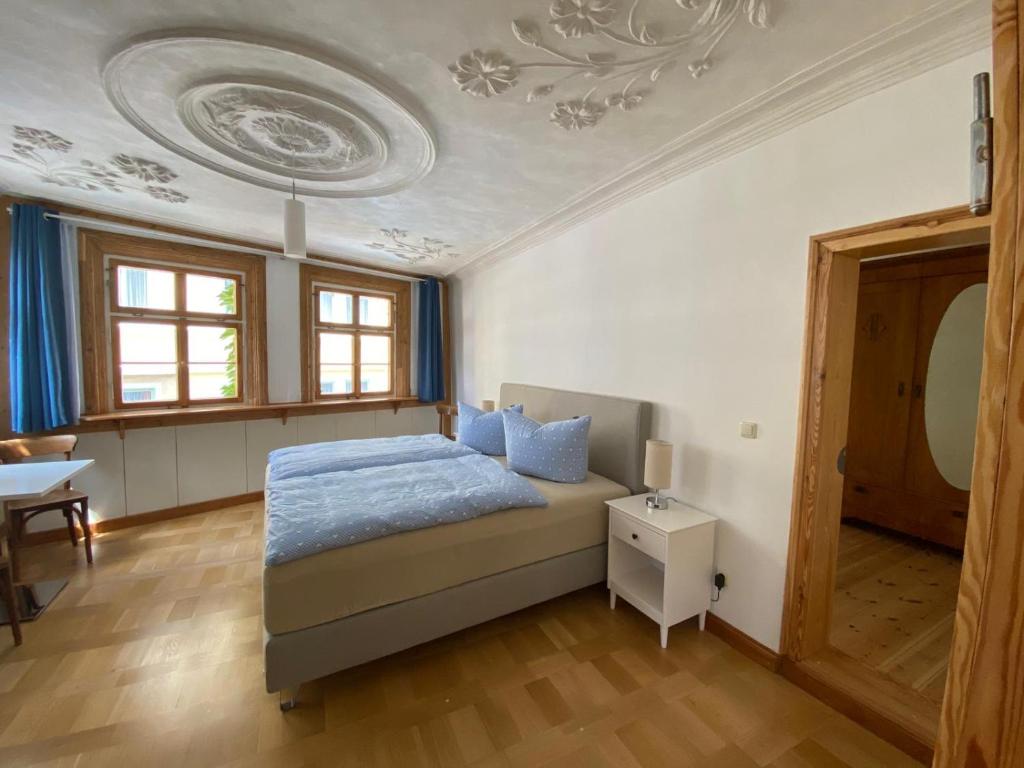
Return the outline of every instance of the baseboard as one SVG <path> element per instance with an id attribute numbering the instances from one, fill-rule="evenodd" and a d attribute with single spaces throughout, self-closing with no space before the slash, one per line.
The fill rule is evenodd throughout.
<path id="1" fill-rule="evenodd" d="M 780 655 L 714 614 L 709 612 L 706 616 L 705 629 L 721 639 L 738 651 L 757 663 L 773 672 L 779 672 L 782 659 Z"/>
<path id="2" fill-rule="evenodd" d="M 238 505 L 260 501 L 264 495 L 262 491 L 258 491 L 239 495 L 210 500 L 137 514 L 97 521 L 89 524 L 93 534 L 100 534 L 123 529 L 160 522 Z M 21 545 L 31 546 L 67 540 L 68 534 L 65 527 L 50 530 L 28 533 L 21 538 Z"/>

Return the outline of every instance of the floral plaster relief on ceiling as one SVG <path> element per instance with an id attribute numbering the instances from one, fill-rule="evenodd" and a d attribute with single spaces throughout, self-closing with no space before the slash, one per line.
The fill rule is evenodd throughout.
<path id="1" fill-rule="evenodd" d="M 147 159 L 122 153 L 113 155 L 106 163 L 84 159 L 74 162 L 67 158 L 75 143 L 49 130 L 23 126 L 13 126 L 12 133 L 11 155 L 0 155 L 0 159 L 23 166 L 34 172 L 43 182 L 90 192 L 105 191 L 120 193 L 126 191 L 141 192 L 157 200 L 172 203 L 184 203 L 189 199 L 187 195 L 166 185 L 177 179 L 177 174 L 165 166 Z"/>
<path id="2" fill-rule="evenodd" d="M 410 238 L 407 231 L 399 229 L 382 229 L 381 233 L 387 242 L 371 242 L 366 244 L 368 248 L 385 252 L 408 263 L 417 263 L 425 261 L 432 261 L 447 258 L 459 258 L 460 254 L 455 251 L 453 246 L 441 240 L 428 237 Z"/>
<path id="3" fill-rule="evenodd" d="M 684 61 L 692 78 L 699 78 L 712 69 L 714 50 L 742 16 L 754 27 L 766 29 L 770 22 L 770 0 L 674 0 L 681 16 L 662 26 L 643 19 L 640 0 L 632 0 L 627 11 L 611 0 L 553 0 L 548 9 L 550 33 L 534 18 L 514 19 L 511 30 L 520 44 L 546 55 L 544 59 L 524 62 L 506 55 L 503 51 L 475 49 L 463 55 L 448 68 L 460 90 L 477 97 L 490 98 L 515 88 L 530 70 L 551 75 L 532 87 L 525 96 L 528 103 L 542 102 L 554 94 L 550 122 L 570 132 L 596 126 L 613 108 L 630 113 L 648 97 L 661 77 Z M 585 39 L 594 44 L 585 52 L 556 42 L 558 37 L 567 42 Z"/>

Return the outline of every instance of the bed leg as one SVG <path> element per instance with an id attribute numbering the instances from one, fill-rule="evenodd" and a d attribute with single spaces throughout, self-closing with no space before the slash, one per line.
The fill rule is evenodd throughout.
<path id="1" fill-rule="evenodd" d="M 282 713 L 286 713 L 295 708 L 298 704 L 298 688 L 287 688 L 280 691 L 279 696 L 279 706 Z"/>

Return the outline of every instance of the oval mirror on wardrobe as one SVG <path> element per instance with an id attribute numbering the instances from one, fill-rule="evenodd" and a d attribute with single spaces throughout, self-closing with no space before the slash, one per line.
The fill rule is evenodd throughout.
<path id="1" fill-rule="evenodd" d="M 924 406 L 926 434 L 932 458 L 942 477 L 954 487 L 965 491 L 970 489 L 982 363 L 982 354 L 987 288 L 986 283 L 977 283 L 963 289 L 950 303 L 935 335 L 928 363 Z"/>

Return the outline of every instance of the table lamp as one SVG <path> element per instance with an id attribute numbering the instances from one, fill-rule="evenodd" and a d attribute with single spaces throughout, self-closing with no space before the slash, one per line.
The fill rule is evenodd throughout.
<path id="1" fill-rule="evenodd" d="M 647 440 L 644 470 L 644 484 L 653 491 L 655 495 L 646 497 L 646 506 L 650 509 L 665 509 L 669 506 L 667 498 L 661 495 L 660 491 L 671 487 L 673 445 L 669 442 L 658 440 Z"/>

